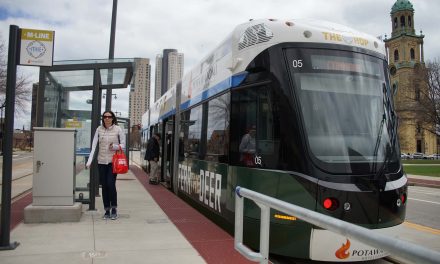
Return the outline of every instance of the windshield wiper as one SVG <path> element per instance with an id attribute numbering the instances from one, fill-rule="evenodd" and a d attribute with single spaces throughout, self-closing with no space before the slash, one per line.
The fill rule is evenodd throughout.
<path id="1" fill-rule="evenodd" d="M 377 154 L 382 136 L 383 126 L 386 120 L 386 113 L 390 113 L 390 121 L 387 125 L 387 129 L 389 136 L 390 140 L 390 144 L 387 144 L 385 152 L 385 158 L 382 165 L 379 170 L 376 171 L 375 180 L 377 180 L 379 189 L 384 191 L 386 183 L 389 181 L 388 175 L 384 173 L 386 168 L 389 166 L 391 159 L 394 154 L 397 135 L 396 126 L 397 128 L 397 117 L 391 105 L 390 100 L 386 91 L 385 83 L 383 83 L 383 96 L 384 94 L 383 103 L 384 109 L 383 116 L 380 127 L 380 129 L 376 143 L 375 149 L 374 156 L 377 159 Z M 373 165 L 375 171 L 377 164 L 377 160 Z"/>
<path id="2" fill-rule="evenodd" d="M 379 128 L 378 134 L 376 138 L 376 142 L 375 147 L 373 154 L 374 159 L 373 162 L 373 166 L 372 170 L 377 172 L 378 153 L 380 144 L 382 139 L 383 129 L 384 123 L 385 125 L 386 118 L 387 102 L 386 98 L 387 94 L 386 91 L 386 87 L 385 83 L 383 83 L 382 88 L 383 95 L 382 100 L 382 104 L 383 110 L 382 119 Z"/>

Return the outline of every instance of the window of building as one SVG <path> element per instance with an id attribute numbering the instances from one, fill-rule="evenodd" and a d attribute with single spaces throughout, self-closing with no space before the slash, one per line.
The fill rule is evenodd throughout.
<path id="1" fill-rule="evenodd" d="M 410 52 L 411 60 L 415 60 L 415 52 L 413 48 L 411 48 Z"/>
<path id="2" fill-rule="evenodd" d="M 420 101 L 420 89 L 417 85 L 415 88 L 415 99 L 416 101 Z"/>
<path id="3" fill-rule="evenodd" d="M 402 28 L 405 27 L 405 18 L 406 17 L 402 16 L 400 18 L 400 24 L 402 25 L 400 25 Z"/>
<path id="4" fill-rule="evenodd" d="M 399 53 L 397 49 L 394 51 L 394 60 L 395 62 L 399 61 Z"/>
<path id="5" fill-rule="evenodd" d="M 398 20 L 396 16 L 394 19 L 394 29 L 396 29 L 398 25 Z"/>
<path id="6" fill-rule="evenodd" d="M 416 145 L 416 152 L 422 152 L 422 141 L 421 140 L 417 140 L 416 143 L 417 147 Z"/>
<path id="7" fill-rule="evenodd" d="M 412 25 L 412 17 L 410 16 L 408 16 L 408 26 L 411 27 Z"/>

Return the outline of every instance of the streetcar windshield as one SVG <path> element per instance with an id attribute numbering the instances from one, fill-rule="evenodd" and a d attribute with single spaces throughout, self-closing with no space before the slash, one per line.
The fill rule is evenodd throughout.
<path id="1" fill-rule="evenodd" d="M 291 49 L 286 51 L 286 55 L 290 63 L 291 74 L 298 97 L 307 136 L 308 144 L 312 154 L 321 161 L 331 163 L 383 162 L 387 155 L 397 156 L 391 149 L 395 148 L 392 137 L 394 137 L 396 124 L 392 109 L 392 104 L 386 72 L 386 62 L 373 56 L 353 52 L 317 49 Z"/>

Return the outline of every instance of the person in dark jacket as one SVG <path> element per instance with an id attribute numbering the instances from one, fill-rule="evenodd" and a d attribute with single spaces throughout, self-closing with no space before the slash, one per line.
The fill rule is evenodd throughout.
<path id="1" fill-rule="evenodd" d="M 159 133 L 155 133 L 149 140 L 147 144 L 147 148 L 145 156 L 145 158 L 143 158 L 149 162 L 150 169 L 149 182 L 153 184 L 158 184 L 159 182 L 159 163 L 160 147 L 159 145 L 160 135 Z"/>

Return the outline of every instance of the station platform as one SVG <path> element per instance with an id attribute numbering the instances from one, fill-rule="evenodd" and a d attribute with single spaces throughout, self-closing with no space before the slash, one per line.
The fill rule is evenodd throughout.
<path id="1" fill-rule="evenodd" d="M 11 215 L 11 230 L 10 241 L 21 243 L 15 250 L 0 251 L 1 264 L 44 263 L 48 264 L 109 263 L 216 263 L 252 263 L 244 258 L 234 249 L 232 236 L 228 234 L 161 185 L 148 185 L 148 176 L 141 168 L 132 164 L 127 174 L 119 175 L 117 179 L 118 201 L 118 212 L 120 216 L 117 220 L 103 220 L 103 207 L 101 197 L 96 197 L 96 211 L 88 211 L 88 205 L 83 205 L 83 213 L 79 222 L 61 223 L 23 224 L 23 209 L 32 202 L 32 194 L 28 194 L 18 199 L 12 204 Z"/>

